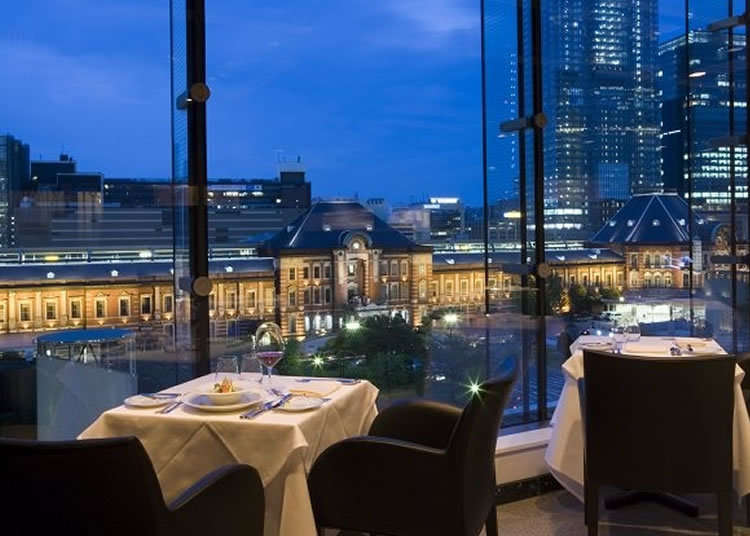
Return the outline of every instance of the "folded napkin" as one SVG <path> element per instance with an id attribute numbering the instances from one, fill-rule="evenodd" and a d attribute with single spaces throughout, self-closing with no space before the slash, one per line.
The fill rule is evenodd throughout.
<path id="1" fill-rule="evenodd" d="M 656 344 L 653 342 L 644 342 L 640 343 L 636 342 L 629 342 L 624 345 L 622 352 L 625 353 L 635 355 L 658 356 L 662 356 L 666 357 L 670 356 L 669 344 Z"/>
<path id="2" fill-rule="evenodd" d="M 309 382 L 300 382 L 289 385 L 289 392 L 295 395 L 324 398 L 329 396 L 341 387 L 341 383 L 334 381 L 313 381 Z"/>

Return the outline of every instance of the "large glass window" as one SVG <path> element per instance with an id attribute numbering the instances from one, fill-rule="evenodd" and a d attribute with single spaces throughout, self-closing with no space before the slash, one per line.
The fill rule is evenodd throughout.
<path id="1" fill-rule="evenodd" d="M 408 1 L 353 5 L 337 0 L 282 8 L 269 2 L 215 2 L 208 5 L 206 44 L 187 29 L 186 2 L 175 0 L 163 8 L 140 0 L 87 7 L 88 11 L 64 10 L 65 32 L 50 32 L 62 15 L 26 1 L 9 7 L 8 21 L 36 21 L 21 30 L 5 24 L 0 36 L 8 60 L 1 97 L 16 104 L 0 114 L 0 239 L 0 374 L 11 374 L 6 355 L 35 378 L 36 401 L 3 400 L 0 434 L 50 438 L 73 437 L 100 412 L 135 391 L 155 391 L 209 370 L 211 360 L 248 353 L 258 324 L 276 321 L 289 344 L 279 371 L 289 374 L 363 377 L 380 387 L 382 404 L 413 395 L 461 404 L 472 386 L 514 359 L 520 371 L 505 424 L 548 420 L 559 396 L 568 341 L 584 333 L 608 335 L 615 327 L 638 327 L 642 334 L 712 336 L 728 351 L 748 350 L 748 151 L 741 142 L 747 131 L 746 30 L 742 27 L 717 29 L 710 24 L 730 14 L 728 2 L 648 0 L 485 0 L 482 6 L 457 1 L 444 11 L 427 2 L 418 10 Z M 99 370 L 94 362 L 68 358 L 105 332 L 122 337 L 121 370 Z M 65 350 L 36 347 L 42 333 L 80 332 Z M 94 392 L 108 394 L 83 410 L 71 402 Z M 84 382 L 59 385 L 63 372 L 76 379 L 97 376 L 96 389 Z"/>

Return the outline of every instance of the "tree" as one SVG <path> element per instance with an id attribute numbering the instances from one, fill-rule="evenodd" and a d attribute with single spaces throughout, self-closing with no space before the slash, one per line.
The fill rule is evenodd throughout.
<path id="1" fill-rule="evenodd" d="M 560 313 L 566 300 L 561 278 L 558 274 L 554 274 L 546 279 L 547 315 Z"/>

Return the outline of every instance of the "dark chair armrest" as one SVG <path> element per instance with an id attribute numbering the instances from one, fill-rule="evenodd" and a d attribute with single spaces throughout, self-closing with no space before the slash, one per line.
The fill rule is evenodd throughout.
<path id="1" fill-rule="evenodd" d="M 376 534 L 448 534 L 440 524 L 442 512 L 455 513 L 457 490 L 446 451 L 386 438 L 363 436 L 342 441 L 331 446 L 318 457 L 310 471 L 308 484 L 317 526 L 354 530 L 362 530 Z M 429 530 L 436 525 L 438 530 Z"/>
<path id="2" fill-rule="evenodd" d="M 233 464 L 224 466 L 208 474 L 178 496 L 169 506 L 174 515 L 177 526 L 186 533 L 233 533 L 251 536 L 262 536 L 263 530 L 265 506 L 263 485 L 257 470 L 247 465 Z"/>
<path id="3" fill-rule="evenodd" d="M 447 446 L 452 433 L 462 414 L 461 410 L 453 406 L 425 400 L 420 400 L 395 404 L 387 408 L 376 417 L 369 431 L 370 436 L 386 437 L 415 443 L 441 449 Z"/>

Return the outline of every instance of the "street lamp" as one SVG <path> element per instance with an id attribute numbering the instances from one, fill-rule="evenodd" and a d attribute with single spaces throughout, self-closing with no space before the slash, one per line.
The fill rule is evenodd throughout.
<path id="1" fill-rule="evenodd" d="M 345 324 L 345 328 L 349 331 L 357 331 L 361 326 L 359 321 L 355 320 L 350 320 Z"/>

